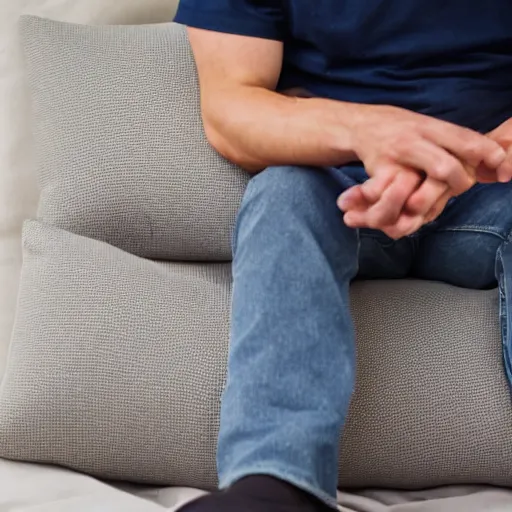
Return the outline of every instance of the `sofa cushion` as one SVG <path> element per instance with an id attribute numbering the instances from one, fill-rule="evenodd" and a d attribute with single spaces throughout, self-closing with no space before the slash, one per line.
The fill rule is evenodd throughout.
<path id="1" fill-rule="evenodd" d="M 17 316 L 5 378 L 0 393 L 0 457 L 55 463 L 107 478 L 155 483 L 212 487 L 215 482 L 215 463 L 213 452 L 216 436 L 219 395 L 224 379 L 228 332 L 230 277 L 230 264 L 156 263 L 136 257 L 104 243 L 85 238 L 33 221 L 25 225 L 23 266 Z"/>
<path id="2" fill-rule="evenodd" d="M 164 485 L 183 485 L 211 489 L 216 486 L 215 453 L 220 401 L 226 370 L 231 277 L 229 263 L 156 263 L 134 256 L 103 242 L 86 238 L 33 220 L 25 225 L 24 259 L 18 311 L 5 380 L 0 391 L 0 457 L 63 465 L 104 478 Z M 385 487 L 418 488 L 461 483 L 512 484 L 512 410 L 507 382 L 503 371 L 495 291 L 469 291 L 438 283 L 407 281 L 355 283 L 351 291 L 358 338 L 358 380 L 341 449 L 340 484 L 345 487 Z"/>
<path id="3" fill-rule="evenodd" d="M 68 24 L 30 16 L 22 18 L 21 27 L 33 100 L 35 141 L 37 145 L 41 195 L 38 217 L 43 221 L 81 235 L 105 241 L 134 254 L 154 259 L 173 260 L 220 261 L 231 259 L 230 236 L 238 204 L 247 180 L 247 175 L 219 156 L 206 141 L 201 121 L 197 78 L 184 27 L 173 24 L 150 26 L 112 26 L 102 27 Z"/>
<path id="4" fill-rule="evenodd" d="M 0 2 L 0 210 L 0 376 L 1 380 L 13 323 L 21 262 L 21 228 L 23 219 L 35 217 L 38 198 L 36 167 L 33 148 L 31 120 L 25 73 L 18 28 L 19 15 L 23 13 L 37 14 L 82 23 L 140 23 L 172 21 L 178 0 L 124 0 L 120 2 L 109 0 L 39 0 L 34 1 L 12 1 Z"/>

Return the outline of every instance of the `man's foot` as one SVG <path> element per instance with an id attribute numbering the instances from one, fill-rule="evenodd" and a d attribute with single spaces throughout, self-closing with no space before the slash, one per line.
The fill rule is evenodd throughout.
<path id="1" fill-rule="evenodd" d="M 264 476 L 249 476 L 236 483 L 228 490 L 205 496 L 186 505 L 178 512 L 328 512 L 334 510 L 305 492 L 285 482 L 272 477 Z"/>

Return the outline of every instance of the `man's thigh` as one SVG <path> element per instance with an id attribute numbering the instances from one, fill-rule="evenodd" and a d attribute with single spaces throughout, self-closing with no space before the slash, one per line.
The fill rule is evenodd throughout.
<path id="1" fill-rule="evenodd" d="M 512 227 L 512 183 L 477 185 L 464 194 L 451 201 L 441 216 L 433 223 L 425 227 L 418 235 L 418 248 L 412 270 L 413 276 L 425 279 L 438 280 L 462 287 L 478 289 L 492 288 L 497 285 L 495 268 L 497 250 L 511 237 Z"/>

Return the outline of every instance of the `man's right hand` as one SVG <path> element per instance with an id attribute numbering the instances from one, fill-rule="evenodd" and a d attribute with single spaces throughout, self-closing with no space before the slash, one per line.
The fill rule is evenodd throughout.
<path id="1" fill-rule="evenodd" d="M 449 198 L 465 192 L 476 182 L 474 169 L 483 163 L 487 168 L 496 169 L 505 161 L 506 154 L 499 144 L 484 135 L 450 123 L 395 107 L 363 105 L 358 109 L 351 126 L 351 144 L 355 153 L 365 166 L 370 178 L 366 183 L 342 195 L 339 205 L 346 212 L 345 221 L 350 227 L 368 227 L 382 230 L 395 239 L 410 234 L 441 212 Z M 512 177 L 512 165 L 510 168 L 508 177 Z"/>

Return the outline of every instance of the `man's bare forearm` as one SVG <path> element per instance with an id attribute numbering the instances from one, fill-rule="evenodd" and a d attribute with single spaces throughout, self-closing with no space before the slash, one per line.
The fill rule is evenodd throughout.
<path id="1" fill-rule="evenodd" d="M 351 148 L 349 120 L 357 115 L 358 105 L 317 98 L 303 98 L 284 95 L 258 87 L 248 86 L 237 86 L 229 90 L 224 90 L 203 104 L 205 127 L 210 142 L 223 156 L 251 172 L 257 172 L 267 167 L 277 165 L 304 165 L 321 166 L 340 165 L 358 159 Z"/>

